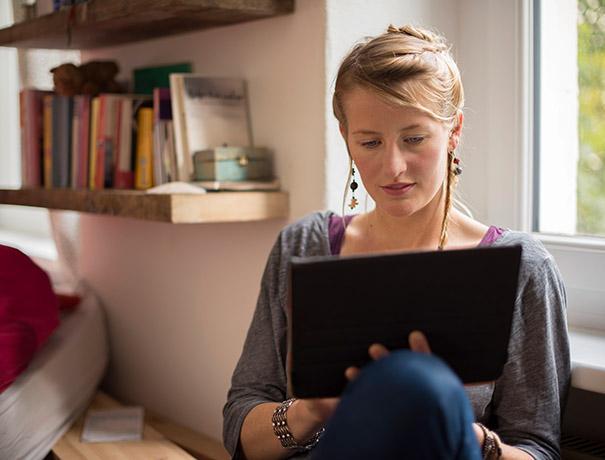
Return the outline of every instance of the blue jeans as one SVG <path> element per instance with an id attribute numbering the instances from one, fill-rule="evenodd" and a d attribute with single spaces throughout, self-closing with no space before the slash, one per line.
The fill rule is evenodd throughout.
<path id="1" fill-rule="evenodd" d="M 481 453 L 472 425 L 474 416 L 462 384 L 458 378 L 443 361 L 434 356 L 400 350 L 366 366 L 355 380 L 348 385 L 335 412 L 326 427 L 326 431 L 311 456 L 312 460 L 424 459 L 481 460 Z"/>

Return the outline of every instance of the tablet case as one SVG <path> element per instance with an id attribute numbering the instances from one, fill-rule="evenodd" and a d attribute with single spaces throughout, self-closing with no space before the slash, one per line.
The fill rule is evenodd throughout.
<path id="1" fill-rule="evenodd" d="M 507 246 L 430 252 L 404 253 L 365 256 L 328 256 L 292 259 L 290 267 L 289 292 L 289 364 L 291 392 L 295 397 L 303 398 L 339 396 L 346 384 L 345 369 L 350 366 L 362 366 L 370 361 L 367 348 L 374 343 L 382 343 L 389 349 L 409 348 L 407 340 L 410 332 L 416 329 L 425 332 L 433 353 L 446 361 L 465 384 L 497 380 L 506 361 L 514 304 L 516 298 L 521 246 Z"/>

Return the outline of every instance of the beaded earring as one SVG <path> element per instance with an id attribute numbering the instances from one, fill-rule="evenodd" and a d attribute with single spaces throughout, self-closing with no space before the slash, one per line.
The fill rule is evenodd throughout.
<path id="1" fill-rule="evenodd" d="M 355 197 L 355 192 L 358 187 L 358 183 L 355 180 L 355 170 L 352 166 L 351 171 L 351 179 L 350 188 L 352 193 L 352 197 L 349 206 L 350 209 L 353 209 L 359 205 L 358 201 Z"/>
<path id="2" fill-rule="evenodd" d="M 460 165 L 460 159 L 457 157 L 455 157 L 455 152 L 453 151 L 448 153 L 452 158 L 452 167 L 454 175 L 458 176 L 462 174 L 462 168 Z"/>

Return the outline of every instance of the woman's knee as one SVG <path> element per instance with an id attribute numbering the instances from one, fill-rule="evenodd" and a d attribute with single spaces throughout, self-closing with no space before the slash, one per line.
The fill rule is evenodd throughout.
<path id="1" fill-rule="evenodd" d="M 407 411 L 414 408 L 422 412 L 444 409 L 454 403 L 457 399 L 466 397 L 462 384 L 458 378 L 448 366 L 436 356 L 412 352 L 408 350 L 399 350 L 390 354 L 386 357 L 373 362 L 366 366 L 359 375 L 357 381 L 351 386 L 350 391 L 368 391 L 372 397 L 395 404 L 405 404 Z"/>

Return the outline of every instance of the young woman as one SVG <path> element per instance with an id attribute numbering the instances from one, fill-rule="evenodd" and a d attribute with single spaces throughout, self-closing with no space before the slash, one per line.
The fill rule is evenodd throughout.
<path id="1" fill-rule="evenodd" d="M 420 28 L 390 26 L 386 33 L 357 45 L 340 64 L 332 105 L 350 155 L 350 187 L 354 194 L 359 176 L 376 204 L 374 211 L 343 217 L 328 212 L 311 214 L 281 231 L 264 271 L 258 303 L 224 409 L 224 441 L 234 458 L 262 459 L 295 458 L 331 459 L 438 459 L 457 458 L 548 459 L 559 458 L 559 432 L 561 411 L 569 383 L 570 366 L 565 314 L 565 291 L 554 261 L 541 244 L 528 235 L 482 224 L 461 212 L 453 204 L 453 192 L 461 170 L 456 154 L 463 124 L 463 90 L 459 72 L 443 38 Z M 369 353 L 375 361 L 362 369 L 348 368 L 349 385 L 341 398 L 294 400 L 287 393 L 286 358 L 287 354 L 286 279 L 291 256 L 343 255 L 444 249 L 521 244 L 523 253 L 508 356 L 502 376 L 497 381 L 463 387 L 451 370 L 430 353 L 430 345 L 419 331 L 409 335 L 410 349 L 390 353 L 380 344 L 371 345 Z M 349 207 L 357 205 L 353 197 Z"/>

